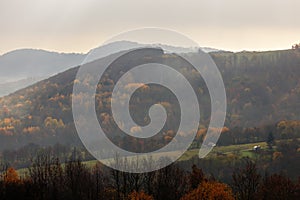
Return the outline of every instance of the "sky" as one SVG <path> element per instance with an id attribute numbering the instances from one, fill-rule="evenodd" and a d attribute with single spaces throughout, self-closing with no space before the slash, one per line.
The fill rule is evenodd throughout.
<path id="1" fill-rule="evenodd" d="M 85 53 L 101 44 L 115 35 L 130 30 L 145 27 L 159 27 L 174 30 L 186 35 L 195 41 L 201 46 L 233 51 L 252 50 L 262 51 L 267 50 L 287 49 L 296 43 L 300 43 L 300 23 L 299 16 L 300 0 L 294 0 L 167 0 L 62 0 L 0 0 L 0 55 L 16 49 L 26 48 L 43 49 L 52 51 Z"/>

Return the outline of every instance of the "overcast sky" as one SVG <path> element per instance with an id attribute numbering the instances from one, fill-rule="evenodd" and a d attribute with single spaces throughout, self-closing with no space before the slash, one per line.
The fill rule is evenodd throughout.
<path id="1" fill-rule="evenodd" d="M 128 30 L 144 27 L 161 27 L 178 31 L 188 36 L 197 42 L 201 46 L 206 46 L 233 51 L 252 50 L 287 49 L 300 40 L 300 19 L 299 15 L 300 1 L 296 0 L 118 0 L 0 0 L 0 54 L 16 49 L 25 48 L 35 48 L 63 52 L 86 52 L 92 48 L 96 47 L 112 36 Z"/>

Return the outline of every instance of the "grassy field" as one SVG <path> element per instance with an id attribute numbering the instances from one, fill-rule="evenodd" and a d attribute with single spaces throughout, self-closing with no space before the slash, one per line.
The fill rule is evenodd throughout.
<path id="1" fill-rule="evenodd" d="M 267 144 L 264 142 L 261 142 L 257 143 L 253 143 L 236 145 L 222 146 L 217 146 L 209 153 L 207 157 L 214 157 L 221 154 L 226 155 L 237 152 L 239 152 L 241 157 L 253 157 L 254 154 L 253 149 L 254 146 L 260 145 L 262 149 L 267 149 Z M 194 157 L 194 156 L 198 156 L 199 150 L 200 149 L 193 149 L 185 152 L 178 160 L 181 161 L 188 160 Z M 87 161 L 83 163 L 87 165 L 88 166 L 92 166 L 96 164 L 97 162 L 97 160 L 93 160 L 91 161 Z"/>
<path id="2" fill-rule="evenodd" d="M 239 153 L 239 156 L 244 157 L 252 157 L 254 156 L 253 147 L 259 145 L 260 145 L 262 149 L 267 149 L 267 144 L 264 142 L 260 142 L 258 143 L 253 143 L 236 145 L 222 146 L 217 146 L 210 152 L 206 158 L 211 158 L 215 157 L 219 155 L 223 155 L 225 156 L 234 153 Z M 185 152 L 179 159 L 179 161 L 183 161 L 188 160 L 194 157 L 194 156 L 198 156 L 199 150 L 200 149 L 193 149 Z M 87 161 L 83 162 L 87 167 L 91 167 L 95 165 L 97 162 L 97 160 L 90 160 L 92 161 Z M 25 169 L 21 169 L 17 170 L 20 176 L 26 176 L 27 173 L 28 175 L 28 168 L 23 168 Z M 172 155 L 172 152 L 168 152 L 168 154 Z"/>
<path id="3" fill-rule="evenodd" d="M 207 157 L 213 157 L 221 154 L 226 155 L 231 153 L 240 152 L 240 156 L 243 157 L 247 157 L 245 156 L 251 157 L 253 156 L 253 152 L 252 150 L 254 146 L 256 146 L 260 145 L 262 149 L 266 149 L 267 148 L 267 144 L 264 142 L 261 142 L 257 143 L 252 143 L 236 145 L 222 146 L 217 146 L 209 153 Z M 192 158 L 193 157 L 198 155 L 199 149 L 194 149 L 186 152 L 185 152 L 179 160 L 179 161 L 188 160 Z"/>

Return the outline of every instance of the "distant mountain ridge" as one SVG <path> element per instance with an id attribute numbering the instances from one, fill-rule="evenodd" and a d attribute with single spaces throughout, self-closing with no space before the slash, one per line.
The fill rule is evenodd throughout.
<path id="1" fill-rule="evenodd" d="M 40 80 L 40 77 L 47 78 L 72 67 L 78 66 L 83 62 L 92 61 L 99 58 L 105 57 L 111 54 L 134 48 L 141 48 L 150 45 L 127 41 L 119 41 L 117 42 L 113 42 L 94 49 L 85 54 L 71 53 L 59 53 L 36 49 L 21 49 L 12 51 L 2 55 L 0 55 L 0 68 L 1 72 L 0 77 L 0 97 L 4 96 L 33 84 Z M 198 51 L 198 48 L 191 48 L 177 47 L 160 44 L 154 44 L 150 47 L 159 47 L 170 53 L 186 53 Z M 207 52 L 218 51 L 217 49 L 207 48 L 203 48 L 203 51 Z"/>
<path id="2" fill-rule="evenodd" d="M 78 54 L 72 53 L 68 54 L 62 53 L 51 52 L 43 50 L 25 49 L 21 49 L 10 52 L 0 56 L 0 68 L 1 72 L 0 77 L 0 97 L 11 93 L 15 91 L 26 87 L 35 83 L 43 78 L 47 78 L 58 73 L 66 70 L 81 63 L 85 56 L 84 54 Z"/>
<path id="3" fill-rule="evenodd" d="M 85 63 L 93 61 L 97 59 L 105 57 L 115 53 L 132 49 L 139 48 L 150 47 L 155 48 L 159 48 L 163 49 L 165 53 L 179 53 L 177 54 L 185 53 L 191 53 L 199 51 L 199 49 L 207 53 L 220 51 L 221 50 L 207 47 L 182 47 L 163 44 L 158 44 L 160 43 L 154 44 L 146 44 L 128 41 L 116 41 L 118 42 L 113 42 L 106 44 L 103 45 L 97 48 L 93 49 L 86 54 L 87 56 L 86 60 L 84 61 Z"/>
<path id="4" fill-rule="evenodd" d="M 46 76 L 50 74 L 53 75 L 59 72 L 65 71 L 67 69 L 81 62 L 85 55 L 83 54 L 67 53 L 63 53 L 51 52 L 43 50 L 27 49 L 19 49 L 21 50 L 16 50 L 5 54 L 0 57 L 0 65 L 1 75 L 0 80 L 6 79 L 9 80 L 15 80 L 18 78 L 24 78 L 40 76 Z"/>

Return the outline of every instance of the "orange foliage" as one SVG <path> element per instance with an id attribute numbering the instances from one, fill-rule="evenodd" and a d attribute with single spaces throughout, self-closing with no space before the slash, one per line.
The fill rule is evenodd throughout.
<path id="1" fill-rule="evenodd" d="M 7 126 L 11 124 L 12 120 L 11 118 L 5 118 L 4 120 L 4 124 Z"/>
<path id="2" fill-rule="evenodd" d="M 196 137 L 198 139 L 206 135 L 207 131 L 207 128 L 202 128 L 198 130 Z M 224 133 L 229 131 L 230 129 L 227 127 L 223 127 L 221 131 L 221 133 Z M 209 130 L 212 131 L 214 133 L 218 132 L 219 130 L 220 132 L 220 128 L 215 128 L 213 127 Z"/>
<path id="3" fill-rule="evenodd" d="M 166 133 L 166 135 L 171 136 L 169 137 L 173 137 L 177 134 L 172 130 L 168 130 Z"/>
<path id="4" fill-rule="evenodd" d="M 190 192 L 181 198 L 181 200 L 200 200 L 198 199 L 207 200 L 234 200 L 234 197 L 232 191 L 229 186 L 223 183 L 222 183 L 210 181 L 207 182 L 205 181 L 200 184 L 199 184 L 198 188 L 195 189 Z"/>
<path id="5" fill-rule="evenodd" d="M 24 106 L 22 103 L 19 103 L 15 105 L 16 108 L 20 108 Z"/>
<path id="6" fill-rule="evenodd" d="M 198 130 L 196 137 L 197 139 L 205 135 L 207 131 L 207 129 L 205 128 L 201 128 L 203 129 Z"/>
<path id="7" fill-rule="evenodd" d="M 164 135 L 164 139 L 166 142 L 170 142 L 173 138 L 173 137 L 166 135 L 165 137 Z"/>
<path id="8" fill-rule="evenodd" d="M 128 195 L 128 200 L 153 200 L 155 199 L 151 196 L 147 194 L 143 191 L 138 192 L 134 191 L 132 193 Z"/>
<path id="9" fill-rule="evenodd" d="M 65 126 L 62 120 L 61 119 L 57 120 L 57 119 L 51 117 L 47 117 L 44 121 L 44 123 L 45 127 L 53 129 L 62 128 Z"/>
<path id="10" fill-rule="evenodd" d="M 23 131 L 24 133 L 31 134 L 36 133 L 40 131 L 40 129 L 41 128 L 32 126 L 30 127 L 24 128 Z"/>
<path id="11" fill-rule="evenodd" d="M 124 88 L 125 89 L 128 91 L 130 91 L 135 88 L 138 88 L 143 87 L 144 89 L 148 89 L 147 88 L 146 86 L 145 88 L 143 83 L 131 83 L 127 84 Z"/>
<path id="12" fill-rule="evenodd" d="M 10 136 L 14 135 L 14 127 L 12 126 L 7 126 L 5 127 L 0 127 L 0 134 L 7 135 L 5 136 Z"/>
<path id="13" fill-rule="evenodd" d="M 19 182 L 19 176 L 16 170 L 15 169 L 10 167 L 11 168 L 8 168 L 4 177 L 4 182 L 7 183 L 14 183 Z"/>
<path id="14" fill-rule="evenodd" d="M 221 133 L 224 133 L 229 131 L 230 129 L 229 128 L 225 126 L 225 128 L 224 126 Z"/>
<path id="15" fill-rule="evenodd" d="M 283 154 L 281 152 L 277 152 L 277 151 L 273 153 L 273 158 L 272 156 L 273 160 L 276 160 L 283 157 Z"/>

